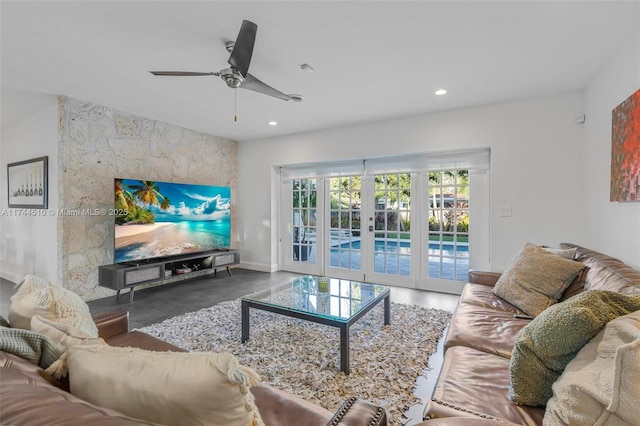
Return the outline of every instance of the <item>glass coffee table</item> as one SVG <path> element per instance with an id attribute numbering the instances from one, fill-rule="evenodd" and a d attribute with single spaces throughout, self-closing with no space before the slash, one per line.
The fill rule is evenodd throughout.
<path id="1" fill-rule="evenodd" d="M 384 324 L 390 324 L 390 290 L 387 286 L 326 277 L 302 276 L 291 280 L 286 283 L 241 298 L 242 333 L 241 340 L 244 344 L 249 338 L 249 308 L 253 308 L 340 328 L 340 370 L 349 375 L 350 368 L 349 359 L 349 330 L 352 325 L 380 302 L 384 300 Z"/>

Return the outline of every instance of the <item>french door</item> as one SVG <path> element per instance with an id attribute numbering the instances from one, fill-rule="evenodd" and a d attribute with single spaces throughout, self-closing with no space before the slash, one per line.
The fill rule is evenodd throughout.
<path id="1" fill-rule="evenodd" d="M 280 260 L 282 269 L 295 272 L 453 293 L 458 293 L 467 279 L 470 261 L 469 236 L 470 209 L 469 194 L 469 173 L 465 170 L 449 170 L 434 172 L 412 173 L 386 173 L 290 180 L 282 185 L 281 221 Z"/>
<path id="2" fill-rule="evenodd" d="M 411 205 L 412 182 L 411 175 L 407 173 L 400 174 L 396 173 L 371 176 L 352 176 L 328 178 L 325 183 L 325 193 L 329 194 L 325 201 L 325 207 L 330 210 L 325 221 L 327 225 L 325 252 L 325 270 L 328 275 L 357 280 L 407 286 L 412 286 L 413 276 L 412 270 Z"/>

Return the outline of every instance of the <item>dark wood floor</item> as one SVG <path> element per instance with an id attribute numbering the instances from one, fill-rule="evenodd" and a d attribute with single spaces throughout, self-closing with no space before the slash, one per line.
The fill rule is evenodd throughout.
<path id="1" fill-rule="evenodd" d="M 140 328 L 184 313 L 198 310 L 224 301 L 233 300 L 256 291 L 280 284 L 300 274 L 285 272 L 270 273 L 234 268 L 230 277 L 225 271 L 219 271 L 217 275 L 211 274 L 193 279 L 137 290 L 131 303 L 126 292 L 117 301 L 115 296 L 88 302 L 91 312 L 97 313 L 119 308 L 129 311 L 131 329 Z M 457 296 L 399 287 L 391 287 L 391 301 L 453 311 L 458 301 Z M 415 395 L 425 401 L 430 397 L 442 363 L 442 344 L 431 358 L 427 378 L 419 378 Z M 5 279 L 0 279 L 0 314 L 7 319 L 13 284 Z M 411 419 L 406 425 L 411 425 L 421 421 L 424 404 L 417 404 L 405 414 Z"/>

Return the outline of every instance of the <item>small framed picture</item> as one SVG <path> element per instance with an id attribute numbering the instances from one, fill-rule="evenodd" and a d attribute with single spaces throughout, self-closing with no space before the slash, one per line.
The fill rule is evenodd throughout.
<path id="1" fill-rule="evenodd" d="M 8 204 L 9 208 L 23 208 L 44 209 L 48 208 L 48 156 L 7 164 L 8 200 Z"/>

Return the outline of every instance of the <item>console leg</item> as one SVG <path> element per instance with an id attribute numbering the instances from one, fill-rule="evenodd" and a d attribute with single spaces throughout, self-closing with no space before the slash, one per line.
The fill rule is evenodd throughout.
<path id="1" fill-rule="evenodd" d="M 120 290 L 117 290 L 116 299 L 116 301 L 118 301 L 120 297 Z"/>
<path id="2" fill-rule="evenodd" d="M 232 275 L 229 267 L 227 265 L 226 269 L 228 273 L 228 274 L 231 278 Z"/>
<path id="3" fill-rule="evenodd" d="M 134 294 L 134 287 L 131 287 L 129 293 L 129 303 L 132 303 L 133 302 Z"/>

